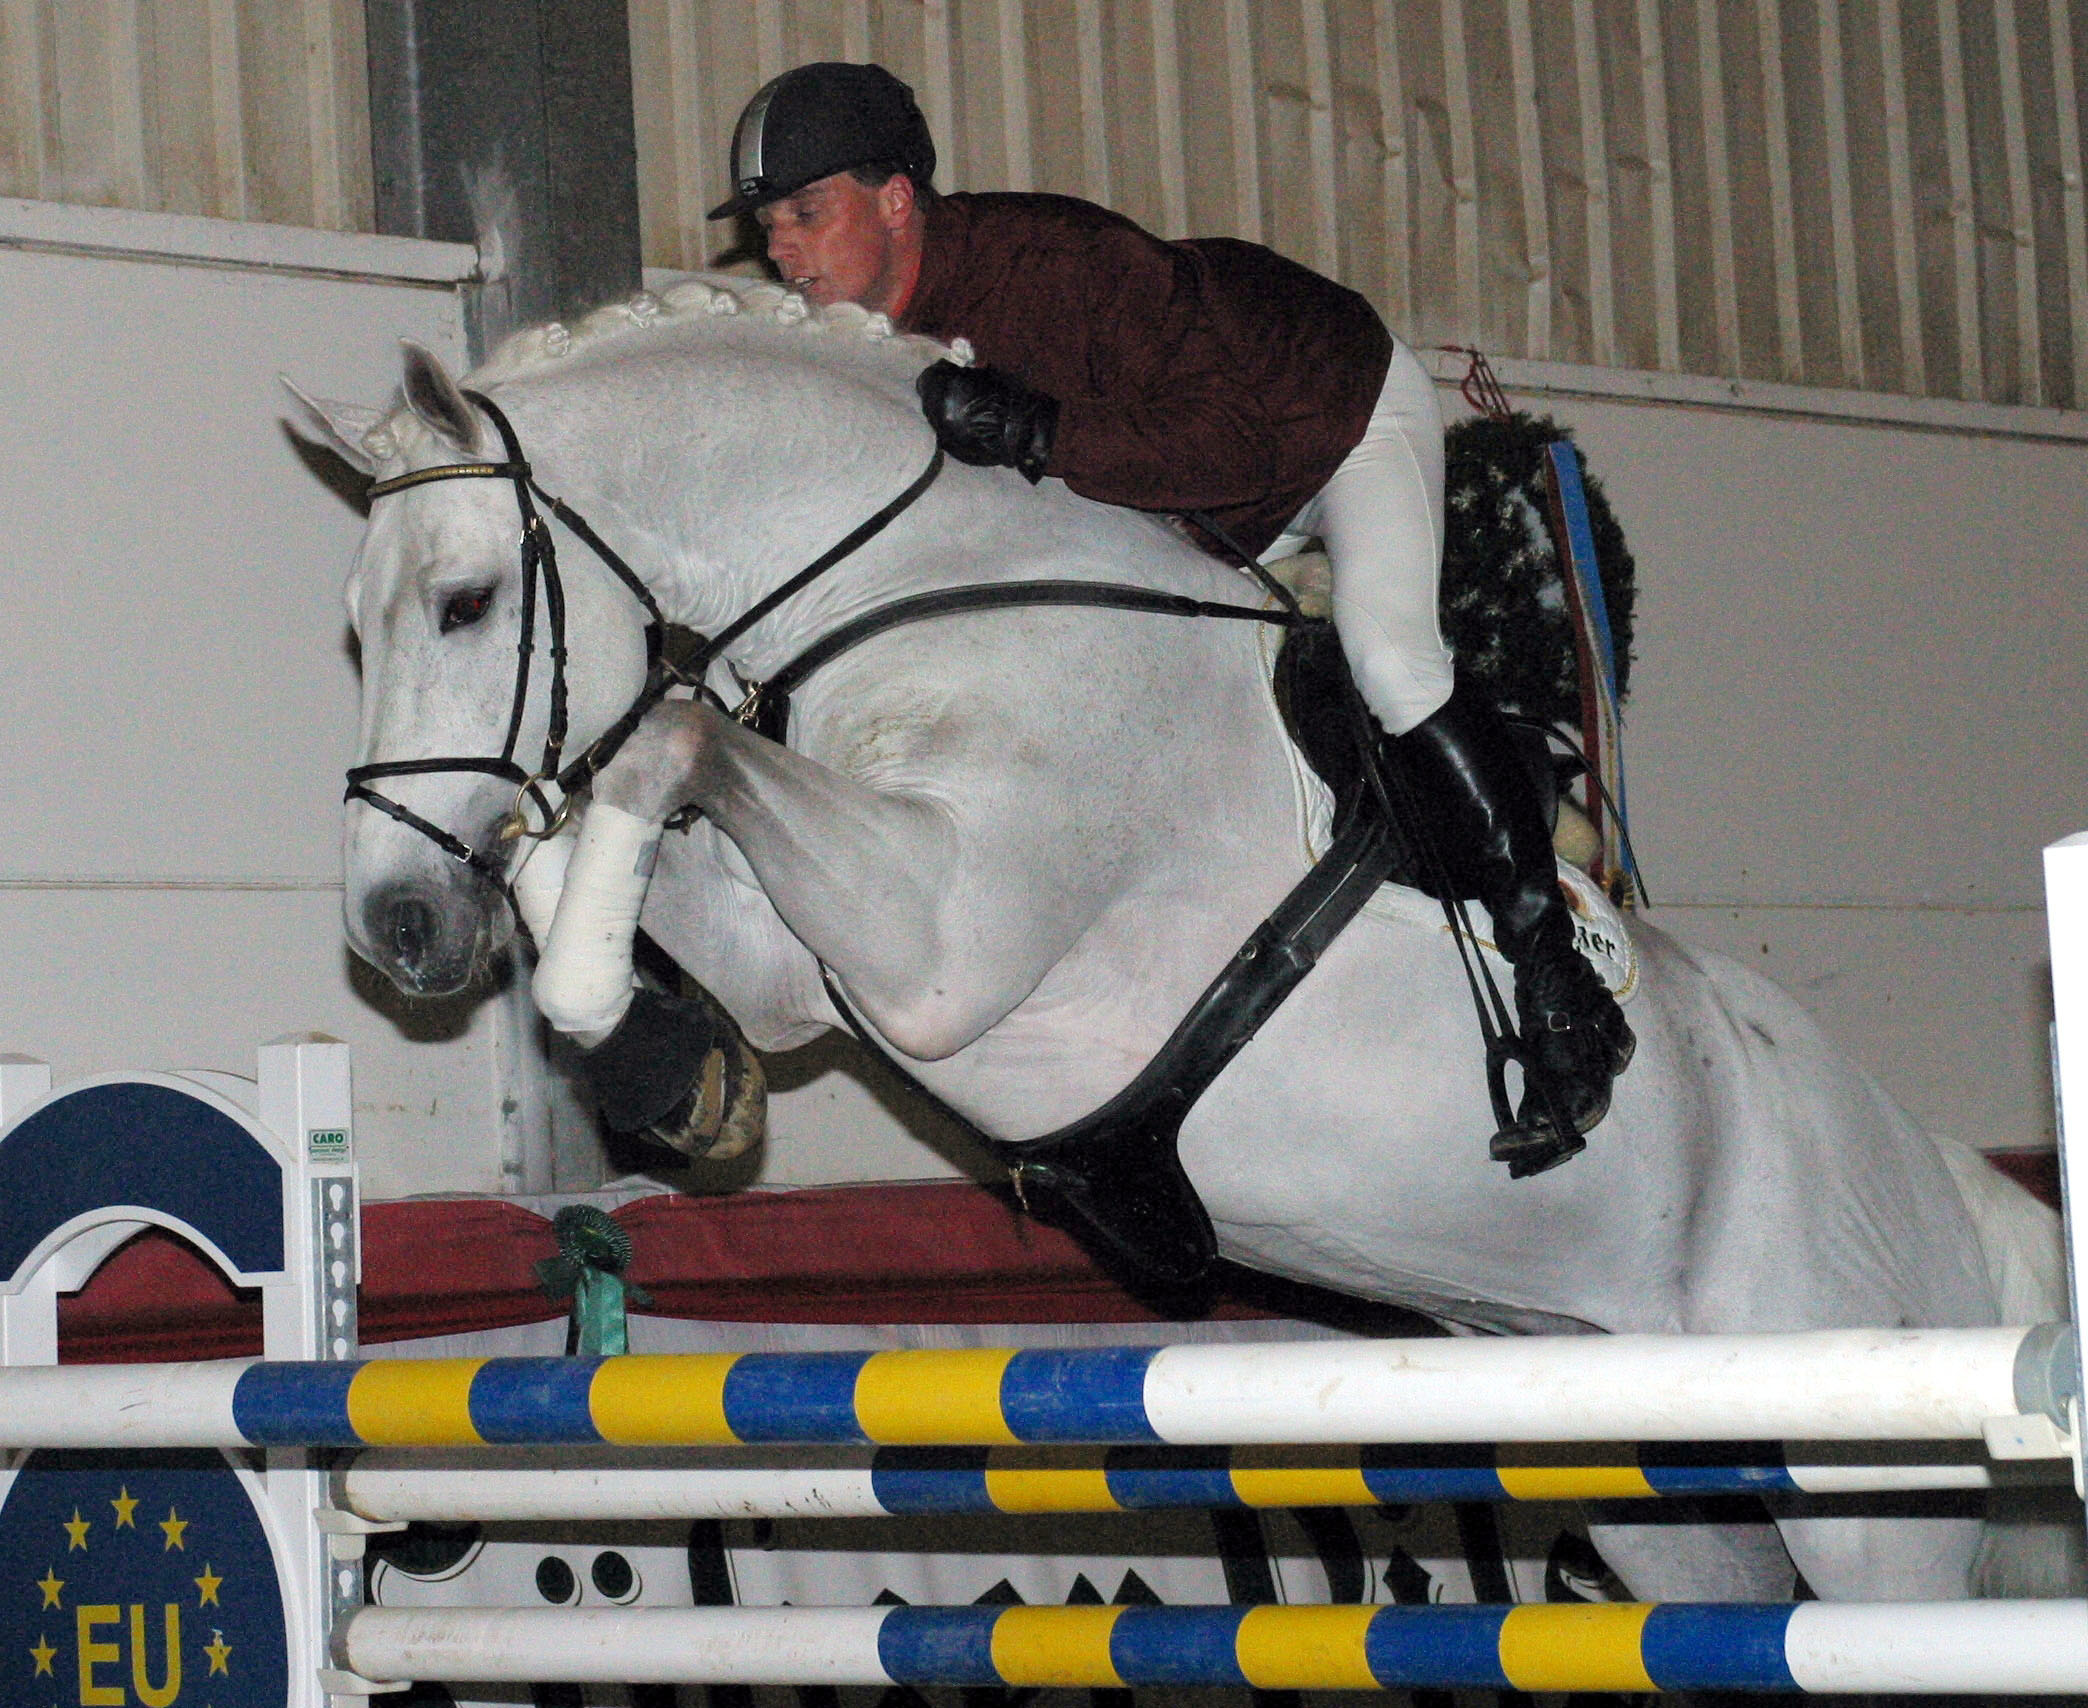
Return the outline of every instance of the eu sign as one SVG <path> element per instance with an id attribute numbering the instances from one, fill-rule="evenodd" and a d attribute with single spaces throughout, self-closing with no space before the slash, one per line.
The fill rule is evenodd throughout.
<path id="1" fill-rule="evenodd" d="M 30 1708 L 279 1708 L 288 1695 L 285 1613 L 265 1532 L 237 1475 L 217 1453 L 38 1452 L 16 1474 L 0 1508 L 0 1702 Z"/>

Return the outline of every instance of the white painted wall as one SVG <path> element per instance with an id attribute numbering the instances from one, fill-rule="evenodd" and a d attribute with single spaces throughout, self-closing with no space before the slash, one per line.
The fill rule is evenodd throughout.
<path id="1" fill-rule="evenodd" d="M 476 267 L 469 248 L 119 211 L 0 202 L 0 300 L 7 305 L 9 357 L 0 367 L 0 733 L 0 1047 L 49 1058 L 61 1076 L 100 1068 L 213 1067 L 251 1074 L 256 1043 L 292 1028 L 329 1031 L 354 1045 L 361 1127 L 374 1191 L 499 1188 L 510 1027 L 503 1012 L 406 1014 L 350 968 L 339 931 L 339 778 L 353 742 L 356 686 L 339 595 L 361 519 L 303 466 L 281 423 L 290 412 L 276 375 L 290 372 L 312 391 L 377 403 L 395 383 L 400 334 L 462 358 L 458 282 Z"/>

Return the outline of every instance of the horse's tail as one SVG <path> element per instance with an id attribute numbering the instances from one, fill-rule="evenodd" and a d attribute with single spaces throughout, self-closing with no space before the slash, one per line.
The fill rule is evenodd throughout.
<path id="1" fill-rule="evenodd" d="M 1939 1139 L 1938 1146 L 1977 1231 L 2001 1322 L 2014 1325 L 2060 1320 L 2068 1315 L 2063 1240 L 2059 1217 L 2019 1185 L 1999 1172 L 1976 1149 L 1955 1141 Z M 1970 1574 L 1975 1595 L 2002 1598 L 2080 1597 L 2088 1587 L 2088 1558 L 2079 1509 L 2069 1488 L 2040 1486 L 1999 1489 L 1989 1496 L 1987 1526 Z"/>

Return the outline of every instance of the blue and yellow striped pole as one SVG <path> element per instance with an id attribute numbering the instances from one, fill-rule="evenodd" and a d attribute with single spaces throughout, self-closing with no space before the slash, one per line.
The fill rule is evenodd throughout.
<path id="1" fill-rule="evenodd" d="M 1839 1330 L 1777 1335 L 1552 1337 L 1062 1349 L 464 1359 L 0 1369 L 0 1447 L 362 1446 L 855 1444 L 998 1447 L 1071 1443 L 1188 1445 L 1703 1440 L 1978 1440 L 1989 1425 L 2043 1402 L 2018 1400 L 2018 1355 L 2035 1336 L 2071 1349 L 2070 1329 Z"/>
<path id="2" fill-rule="evenodd" d="M 2088 1689 L 2088 1602 L 1931 1604 L 1594 1604 L 1519 1606 L 698 1608 L 607 1610 L 361 1609 L 336 1632 L 334 1661 L 368 1680 L 704 1683 L 1116 1688 L 1160 1685 L 1322 1690 L 1510 1688 L 1526 1691 L 2080 1692 Z"/>
<path id="3" fill-rule="evenodd" d="M 564 1449 L 554 1468 L 534 1449 L 488 1449 L 430 1466 L 416 1450 L 377 1449 L 363 1453 L 342 1473 L 340 1502 L 365 1520 L 412 1522 L 837 1517 L 956 1513 L 1095 1513 L 1203 1508 L 1287 1508 L 1458 1501 L 1556 1501 L 1773 1492 L 1836 1493 L 1988 1488 L 1994 1475 L 1979 1447 L 1926 1444 L 1905 1454 L 1867 1443 L 1862 1458 L 1829 1463 L 1820 1444 L 1724 1443 L 1706 1445 L 1653 1443 L 1614 1449 L 1595 1444 L 1238 1448 L 1167 1447 Z M 2053 1460 L 2049 1480 L 2063 1484 L 2067 1467 Z"/>

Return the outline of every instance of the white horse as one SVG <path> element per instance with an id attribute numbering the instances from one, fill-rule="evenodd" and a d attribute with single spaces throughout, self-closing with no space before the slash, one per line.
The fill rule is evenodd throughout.
<path id="1" fill-rule="evenodd" d="M 651 825 L 693 806 L 694 829 L 662 840 L 642 925 L 767 1051 L 792 1048 L 841 1023 L 821 965 L 866 1026 L 943 1100 L 1001 1139 L 1039 1136 L 1099 1106 L 1134 1076 L 1249 932 L 1306 871 L 1326 803 L 1280 727 L 1261 625 L 1088 609 L 1010 609 L 894 628 L 833 661 L 797 692 L 787 747 L 762 738 L 699 698 L 660 704 L 595 784 L 594 802 Z M 1448 937 L 1393 890 L 1365 910 L 1203 1098 L 1182 1130 L 1181 1153 L 1229 1258 L 1485 1331 L 1729 1331 L 2033 1321 L 2060 1315 L 2053 1219 L 1964 1148 L 1924 1136 L 1778 988 L 1635 922 L 1637 1057 L 1583 1157 L 1514 1183 L 1486 1155 L 1491 1119 L 1471 1004 Z M 774 289 L 714 283 L 518 337 L 475 377 L 510 419 L 536 475 L 635 565 L 670 619 L 713 633 L 915 479 L 933 450 L 911 383 L 936 350 L 850 308 L 819 313 Z M 509 723 L 520 622 L 517 489 L 506 478 L 447 479 L 378 499 L 346 597 L 362 649 L 364 762 L 499 752 Z M 956 585 L 1045 577 L 1126 583 L 1238 604 L 1259 601 L 1253 585 L 1150 518 L 997 472 L 951 465 L 910 511 L 728 647 L 731 669 L 756 682 L 837 625 L 893 598 Z M 456 990 L 510 939 L 503 896 L 411 828 L 357 803 L 346 820 L 346 923 L 353 946 L 411 993 Z M 1781 1516 L 1788 1552 L 1822 1596 L 1962 1596 L 1980 1527 L 1962 1520 L 1828 1521 Z M 504 456 L 489 418 L 428 355 L 408 350 L 404 408 L 313 407 L 348 456 L 379 477 Z M 644 678 L 643 610 L 593 555 L 565 539 L 573 752 L 619 716 Z M 1622 1525 L 1599 1536 L 1632 1591 L 1653 1598 L 1787 1595 L 1791 1567 L 1722 1533 Z M 513 783 L 456 771 L 386 779 L 392 797 L 477 850 L 496 850 Z M 516 751 L 534 756 L 547 722 L 542 635 Z"/>

